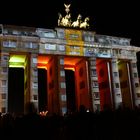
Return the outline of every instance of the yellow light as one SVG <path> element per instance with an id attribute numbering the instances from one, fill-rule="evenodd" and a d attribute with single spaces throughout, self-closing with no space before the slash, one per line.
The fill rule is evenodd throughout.
<path id="1" fill-rule="evenodd" d="M 11 56 L 10 57 L 9 63 L 10 62 L 23 62 L 24 64 L 26 57 L 25 55 L 13 55 Z"/>
<path id="2" fill-rule="evenodd" d="M 11 55 L 9 61 L 9 67 L 23 67 L 24 68 L 25 61 L 26 59 L 26 55 Z"/>
<path id="3" fill-rule="evenodd" d="M 47 71 L 47 67 L 45 66 L 40 66 L 36 67 L 39 68 L 46 69 Z"/>
<path id="4" fill-rule="evenodd" d="M 70 70 L 75 71 L 75 68 L 71 67 L 65 67 L 65 70 Z"/>

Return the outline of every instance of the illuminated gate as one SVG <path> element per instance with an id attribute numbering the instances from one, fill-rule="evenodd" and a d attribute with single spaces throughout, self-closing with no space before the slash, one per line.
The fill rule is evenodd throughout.
<path id="1" fill-rule="evenodd" d="M 0 110 L 2 113 L 11 112 L 25 112 L 26 105 L 31 102 L 34 104 L 38 111 L 47 110 L 51 114 L 55 113 L 63 115 L 67 112 L 67 109 L 78 110 L 82 104 L 88 109 L 101 110 L 106 106 L 117 108 L 122 102 L 126 107 L 133 108 L 134 105 L 139 106 L 140 104 L 140 89 L 137 68 L 137 63 L 136 52 L 140 51 L 140 47 L 130 46 L 130 39 L 123 38 L 103 35 L 98 35 L 93 31 L 70 28 L 62 28 L 48 29 L 17 26 L 1 25 L 2 29 L 0 33 L 0 106 Z M 8 69 L 15 70 L 13 69 L 18 68 L 22 71 L 23 85 L 23 91 L 21 94 L 23 98 L 22 103 L 23 108 L 18 110 L 10 109 L 11 104 L 15 102 L 10 96 L 10 79 L 8 79 Z M 73 97 L 69 99 L 67 88 L 67 78 L 72 78 L 68 76 L 64 77 L 67 70 L 72 72 L 74 92 Z M 43 69 L 44 73 L 44 78 L 46 81 L 42 92 L 38 83 L 42 77 L 38 71 Z M 41 105 L 41 98 L 44 98 L 45 103 Z M 72 103 L 76 104 L 71 108 Z M 11 103 L 8 102 L 11 98 Z M 65 5 L 67 10 L 68 6 Z M 62 25 L 62 22 L 58 22 Z M 14 96 L 18 94 L 16 92 Z"/>

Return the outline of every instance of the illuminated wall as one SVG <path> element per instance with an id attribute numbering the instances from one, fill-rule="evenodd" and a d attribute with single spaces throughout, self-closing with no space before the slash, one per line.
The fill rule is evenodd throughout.
<path id="1" fill-rule="evenodd" d="M 74 55 L 83 56 L 84 54 L 84 50 L 83 45 L 84 47 L 84 41 L 82 39 L 82 31 L 75 30 L 71 30 L 67 29 L 65 31 L 65 36 L 67 44 L 66 47 L 66 55 Z"/>
<path id="2" fill-rule="evenodd" d="M 110 88 L 111 84 L 110 86 L 111 82 L 111 78 L 109 70 L 110 69 L 108 60 L 101 59 L 97 59 L 96 64 L 97 62 L 96 66 L 98 78 L 99 89 L 100 95 L 100 104 L 101 110 L 103 110 L 105 106 L 110 107 L 112 107 L 112 92 Z"/>
<path id="3" fill-rule="evenodd" d="M 123 105 L 126 107 L 132 108 L 132 96 L 131 85 L 129 77 L 130 76 L 129 69 L 129 63 L 126 61 L 120 60 L 118 64 L 119 71 L 120 83 L 121 87 L 122 101 Z"/>
<path id="4" fill-rule="evenodd" d="M 47 73 L 48 77 L 47 81 L 48 87 L 47 85 L 48 89 L 48 111 L 52 113 L 58 113 L 59 111 L 59 98 L 58 94 L 59 96 L 58 89 L 58 73 L 56 65 L 57 67 L 57 59 L 56 57 L 52 57 L 49 61 L 47 65 Z"/>
<path id="5" fill-rule="evenodd" d="M 72 42 L 77 41 L 82 41 L 82 31 L 78 30 L 70 29 L 65 29 L 65 37 L 68 43 L 71 44 L 73 43 L 70 41 L 74 41 Z"/>
<path id="6" fill-rule="evenodd" d="M 90 101 L 90 97 L 89 82 L 88 75 L 89 75 L 88 71 L 88 67 L 87 62 L 85 59 L 83 59 L 79 62 L 78 63 L 77 65 L 76 63 L 75 70 L 75 79 L 76 87 L 76 91 L 77 105 L 79 110 L 80 105 L 84 105 L 87 109 L 91 109 Z"/>

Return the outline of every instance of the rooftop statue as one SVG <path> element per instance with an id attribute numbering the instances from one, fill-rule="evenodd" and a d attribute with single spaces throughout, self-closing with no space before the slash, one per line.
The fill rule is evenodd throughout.
<path id="1" fill-rule="evenodd" d="M 89 22 L 88 24 L 89 20 L 89 17 L 86 17 L 84 21 L 84 23 L 83 21 L 80 25 L 80 28 L 85 28 L 85 29 L 89 27 Z"/>
<path id="2" fill-rule="evenodd" d="M 62 17 L 62 16 L 59 12 L 58 16 L 59 14 L 58 22 L 58 26 L 62 26 L 69 27 L 71 26 L 71 14 L 70 13 L 65 15 L 65 17 Z"/>
<path id="3" fill-rule="evenodd" d="M 71 4 L 66 5 L 68 4 L 64 4 L 66 13 L 68 14 L 70 10 L 69 7 L 70 9 Z"/>
<path id="4" fill-rule="evenodd" d="M 70 13 L 68 14 L 64 17 L 63 17 L 61 21 L 63 26 L 65 26 L 70 27 L 71 25 L 71 14 Z"/>
<path id="5" fill-rule="evenodd" d="M 79 14 L 76 21 L 73 22 L 71 26 L 74 27 L 80 27 L 82 20 L 81 22 L 82 16 Z"/>
<path id="6" fill-rule="evenodd" d="M 58 19 L 58 26 L 72 27 L 77 28 L 84 28 L 85 29 L 89 27 L 89 22 L 88 24 L 89 20 L 89 17 L 86 17 L 84 21 L 82 23 L 82 16 L 80 13 L 77 17 L 77 20 L 73 22 L 71 20 L 71 13 L 68 12 L 70 12 L 70 8 L 71 4 L 64 4 L 65 8 L 66 15 L 63 17 L 61 13 L 58 13 L 59 18 Z"/>
<path id="7" fill-rule="evenodd" d="M 58 26 L 62 26 L 69 27 L 71 26 L 71 14 L 69 13 L 70 9 L 68 8 L 70 8 L 70 4 L 68 5 L 64 4 L 66 13 L 67 14 L 63 17 L 61 13 L 58 13 L 59 18 L 58 19 Z"/>
<path id="8" fill-rule="evenodd" d="M 61 25 L 62 23 L 61 21 L 62 19 L 63 18 L 61 13 L 58 13 L 59 18 L 58 19 L 58 26 L 63 26 Z"/>

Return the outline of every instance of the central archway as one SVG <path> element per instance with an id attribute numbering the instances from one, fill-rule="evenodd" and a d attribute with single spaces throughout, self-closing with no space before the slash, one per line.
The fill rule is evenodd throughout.
<path id="1" fill-rule="evenodd" d="M 88 109 L 92 110 L 90 99 L 90 93 L 91 95 L 89 88 L 89 77 L 88 60 L 86 58 L 80 57 L 73 57 L 75 56 L 68 57 L 68 56 L 64 58 L 64 66 L 66 74 L 66 85 L 67 106 L 68 110 L 72 109 L 77 110 L 79 110 L 80 106 L 83 105 L 84 105 L 86 109 Z M 69 91 L 73 92 L 72 94 L 71 92 L 71 97 Z M 68 84 L 67 82 L 68 80 L 69 82 Z M 67 71 L 68 69 L 69 71 L 69 72 Z M 72 105 L 71 104 L 75 104 L 73 105 Z M 70 105 L 72 106 L 70 107 Z M 69 84 L 71 85 L 68 85 Z M 74 102 L 76 103 L 73 103 Z"/>

